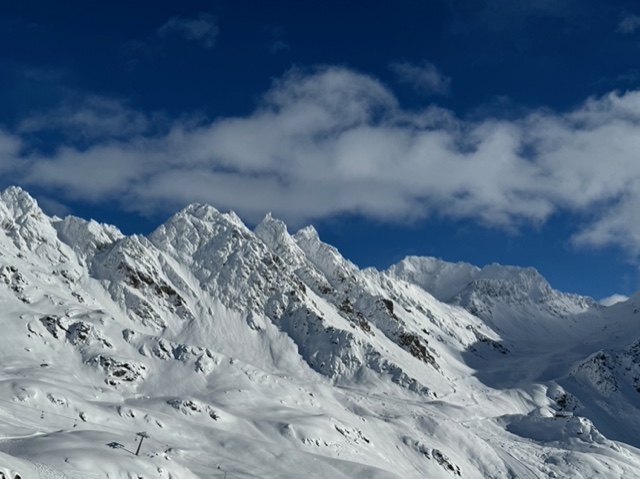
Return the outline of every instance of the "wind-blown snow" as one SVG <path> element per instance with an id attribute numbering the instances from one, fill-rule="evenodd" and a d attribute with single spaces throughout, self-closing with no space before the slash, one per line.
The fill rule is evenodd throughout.
<path id="1" fill-rule="evenodd" d="M 235 215 L 204 205 L 192 205 L 177 213 L 149 236 L 125 236 L 114 227 L 72 217 L 48 218 L 29 195 L 17 187 L 0 193 L 0 294 L 2 337 L 0 352 L 0 477 L 83 478 L 297 478 L 435 478 L 640 477 L 640 442 L 636 433 L 640 425 L 640 301 L 637 296 L 605 309 L 589 298 L 556 292 L 535 270 L 495 265 L 482 267 L 411 256 L 384 272 L 359 269 L 308 227 L 291 236 L 284 223 L 268 215 L 253 232 Z M 150 436 L 139 443 L 142 430 Z"/>

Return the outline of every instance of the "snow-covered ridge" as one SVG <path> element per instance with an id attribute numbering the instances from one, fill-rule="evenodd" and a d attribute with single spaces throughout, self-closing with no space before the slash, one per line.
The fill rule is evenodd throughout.
<path id="1" fill-rule="evenodd" d="M 609 477 L 632 477 L 640 466 L 639 445 L 625 424 L 639 425 L 628 417 L 638 417 L 638 297 L 604 310 L 588 298 L 556 292 L 534 269 L 492 265 L 482 268 L 430 258 L 409 257 L 387 271 L 361 270 L 320 238 L 313 226 L 290 235 L 285 224 L 269 215 L 252 231 L 233 213 L 223 213 L 208 205 L 189 205 L 147 236 L 124 236 L 117 228 L 74 217 L 49 218 L 23 189 L 12 187 L 0 193 L 0 311 L 3 335 L 0 351 L 0 470 L 5 476 L 40 477 L 182 478 L 209 477 L 218 473 L 234 477 L 388 478 L 457 477 L 594 477 L 600 469 L 610 471 Z M 149 432 L 137 457 L 131 442 L 141 430 Z M 604 400 L 616 404 L 605 411 L 597 405 Z"/>
<path id="2" fill-rule="evenodd" d="M 445 302 L 452 302 L 466 291 L 482 289 L 484 295 L 503 298 L 510 301 L 525 301 L 533 303 L 544 303 L 555 297 L 563 296 L 576 302 L 578 311 L 597 306 L 595 302 L 589 298 L 571 294 L 562 293 L 553 289 L 542 275 L 534 268 L 530 267 L 526 268 L 511 266 L 504 266 L 496 263 L 480 268 L 467 263 L 449 263 L 437 258 L 410 256 L 389 268 L 387 272 L 392 275 L 418 285 L 432 294 L 438 299 Z"/>
<path id="3" fill-rule="evenodd" d="M 483 319 L 487 325 L 509 338 L 530 337 L 537 334 L 532 328 L 540 333 L 544 330 L 548 334 L 567 333 L 563 330 L 571 323 L 561 319 L 596 311 L 600 307 L 592 298 L 555 291 L 544 277 L 534 268 L 526 268 L 493 264 L 481 268 L 465 263 L 448 263 L 437 258 L 415 257 L 406 258 L 387 270 L 388 274 L 418 285 L 442 301 L 461 306 L 473 314 Z M 544 324 L 544 328 L 533 324 L 532 318 Z"/>

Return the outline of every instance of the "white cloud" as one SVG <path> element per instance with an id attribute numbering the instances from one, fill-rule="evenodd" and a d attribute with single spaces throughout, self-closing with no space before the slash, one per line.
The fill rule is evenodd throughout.
<path id="1" fill-rule="evenodd" d="M 163 25 L 157 30 L 160 37 L 165 37 L 171 34 L 176 34 L 180 35 L 187 40 L 200 42 L 204 48 L 214 48 L 219 32 L 216 17 L 207 13 L 202 13 L 196 18 L 172 17 Z"/>
<path id="2" fill-rule="evenodd" d="M 604 298 L 599 301 L 600 304 L 604 306 L 611 306 L 620 302 L 628 301 L 629 297 L 622 295 L 618 294 L 614 294 L 610 296 L 605 298 Z"/>
<path id="3" fill-rule="evenodd" d="M 295 225 L 341 213 L 355 213 L 385 221 L 409 221 L 433 214 L 469 219 L 511 230 L 523 224 L 542 224 L 554 213 L 563 212 L 576 219 L 574 245 L 598 247 L 615 243 L 635 255 L 640 255 L 640 162 L 640 92 L 613 93 L 588 100 L 571 112 L 534 111 L 510 121 L 489 118 L 473 121 L 457 118 L 453 113 L 434 106 L 416 114 L 402 109 L 392 93 L 375 78 L 342 68 L 323 68 L 312 71 L 294 70 L 274 83 L 254 112 L 246 117 L 222 118 L 211 121 L 173 121 L 162 134 L 149 134 L 143 129 L 125 138 L 117 135 L 118 129 L 107 127 L 89 147 L 62 146 L 51 155 L 34 155 L 14 161 L 22 143 L 17 134 L 0 136 L 0 151 L 7 151 L 11 166 L 22 165 L 14 181 L 59 192 L 63 197 L 98 202 L 117 202 L 121 207 L 147 214 L 160 211 L 165 213 L 192 201 L 207 202 L 223 209 L 233 209 L 250 221 L 258 221 L 268 210 Z M 117 119 L 141 114 L 125 110 L 112 109 Z M 98 131 L 107 122 L 96 122 Z M 154 123 L 153 119 L 143 115 L 144 121 Z"/>
<path id="4" fill-rule="evenodd" d="M 626 15 L 620 22 L 617 29 L 618 33 L 625 34 L 634 34 L 640 27 L 640 16 L 636 15 Z"/>
<path id="5" fill-rule="evenodd" d="M 595 221 L 582 231 L 575 235 L 573 239 L 575 244 L 602 247 L 612 244 L 617 244 L 622 246 L 634 256 L 640 256 L 640 186 L 636 178 L 635 184 L 629 186 L 629 191 L 625 191 L 620 200 L 600 213 Z"/>
<path id="6" fill-rule="evenodd" d="M 24 145 L 20 138 L 0 128 L 0 174 L 7 175 L 18 169 L 21 164 L 20 153 Z"/>
<path id="7" fill-rule="evenodd" d="M 446 95 L 450 93 L 451 79 L 443 74 L 435 65 L 427 61 L 422 64 L 417 65 L 406 62 L 395 63 L 391 64 L 391 67 L 401 81 L 410 84 L 416 89 L 425 93 L 432 94 Z"/>

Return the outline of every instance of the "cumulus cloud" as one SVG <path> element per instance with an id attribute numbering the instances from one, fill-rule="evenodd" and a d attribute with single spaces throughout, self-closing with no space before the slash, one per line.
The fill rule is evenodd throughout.
<path id="1" fill-rule="evenodd" d="M 423 93 L 445 95 L 450 93 L 451 79 L 443 74 L 435 65 L 427 61 L 419 65 L 406 62 L 392 63 L 391 68 L 402 82 L 407 83 Z"/>
<path id="2" fill-rule="evenodd" d="M 640 91 L 616 92 L 587 100 L 570 112 L 531 111 L 511 120 L 488 118 L 477 120 L 461 119 L 449 111 L 434 106 L 419 112 L 403 110 L 393 93 L 374 77 L 342 68 L 329 67 L 312 70 L 294 70 L 275 81 L 253 113 L 243 117 L 220 118 L 212 121 L 173 120 L 161 133 L 148 134 L 144 129 L 126 137 L 104 137 L 82 148 L 68 141 L 48 155 L 31 153 L 18 159 L 21 169 L 12 176 L 24 186 L 35 185 L 69 198 L 98 202 L 114 202 L 125 208 L 145 213 L 169 212 L 190 202 L 206 202 L 223 209 L 232 209 L 251 222 L 258 221 L 268 210 L 297 227 L 313 219 L 352 212 L 385 221 L 411 221 L 434 214 L 455 218 L 470 218 L 490 226 L 514 230 L 524 224 L 541 224 L 558 211 L 575 216 L 577 226 L 573 239 L 574 245 L 598 247 L 615 243 L 635 255 L 640 254 L 640 121 Z M 0 135 L 0 152 L 13 159 L 20 151 L 22 140 L 16 133 Z M 114 109 L 116 118 L 142 116 L 145 123 L 154 119 L 123 107 L 124 113 Z"/>
<path id="3" fill-rule="evenodd" d="M 605 298 L 604 298 L 599 301 L 600 304 L 604 306 L 611 306 L 620 302 L 628 301 L 629 297 L 622 295 L 618 294 L 614 294 L 610 296 Z"/>
<path id="4" fill-rule="evenodd" d="M 165 37 L 174 34 L 180 35 L 187 40 L 199 42 L 203 47 L 208 49 L 214 47 L 219 33 L 219 29 L 216 17 L 208 13 L 202 13 L 196 18 L 185 18 L 176 16 L 171 18 L 163 25 L 157 31 L 159 37 Z"/>
<path id="5" fill-rule="evenodd" d="M 634 34 L 640 27 L 640 16 L 636 15 L 627 15 L 619 23 L 617 31 L 622 34 Z"/>

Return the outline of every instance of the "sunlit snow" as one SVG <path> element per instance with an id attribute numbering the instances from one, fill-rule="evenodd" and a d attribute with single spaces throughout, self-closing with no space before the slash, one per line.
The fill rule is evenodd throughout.
<path id="1" fill-rule="evenodd" d="M 640 295 L 606 309 L 591 299 L 556 291 L 535 270 L 494 265 L 482 268 L 411 256 L 387 271 L 361 270 L 320 239 L 311 226 L 291 236 L 283 223 L 269 216 L 252 232 L 234 213 L 221 213 L 209 205 L 190 205 L 148 236 L 124 236 L 114 227 L 72 217 L 48 218 L 26 192 L 11 187 L 0 195 L 0 477 L 13 478 L 316 478 L 627 478 L 640 476 Z"/>

